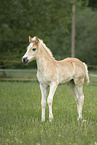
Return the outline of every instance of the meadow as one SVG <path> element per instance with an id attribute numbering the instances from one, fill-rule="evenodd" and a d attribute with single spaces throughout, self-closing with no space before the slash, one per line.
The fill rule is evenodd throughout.
<path id="1" fill-rule="evenodd" d="M 3 82 L 5 81 L 0 81 L 0 145 L 97 145 L 97 84 L 93 84 L 91 83 L 88 85 L 84 85 L 84 91 L 85 99 L 83 109 L 83 120 L 81 121 L 77 121 L 77 110 L 75 101 L 73 96 L 68 86 L 65 84 L 58 87 L 56 92 L 54 96 L 53 107 L 54 120 L 50 123 L 49 121 L 48 114 L 48 104 L 46 107 L 46 120 L 43 124 L 41 121 L 41 93 L 39 88 L 39 84 L 35 81 L 29 82 L 25 82 L 9 81 Z"/>

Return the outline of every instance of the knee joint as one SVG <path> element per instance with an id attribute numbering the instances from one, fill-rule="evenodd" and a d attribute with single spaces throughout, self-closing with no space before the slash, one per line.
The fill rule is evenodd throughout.
<path id="1" fill-rule="evenodd" d="M 47 105 L 52 105 L 52 99 L 48 98 L 47 103 L 49 104 Z"/>
<path id="2" fill-rule="evenodd" d="M 41 107 L 44 108 L 45 108 L 46 104 L 46 102 L 44 101 L 41 102 Z"/>

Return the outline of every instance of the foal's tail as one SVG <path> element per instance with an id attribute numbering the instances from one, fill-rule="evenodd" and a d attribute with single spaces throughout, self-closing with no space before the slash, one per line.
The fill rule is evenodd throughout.
<path id="1" fill-rule="evenodd" d="M 83 63 L 85 67 L 86 72 L 85 77 L 85 83 L 88 84 L 89 84 L 89 78 L 87 65 L 84 63 Z"/>

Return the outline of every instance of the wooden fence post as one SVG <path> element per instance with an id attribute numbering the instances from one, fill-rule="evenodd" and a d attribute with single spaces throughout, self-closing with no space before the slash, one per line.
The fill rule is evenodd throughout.
<path id="1" fill-rule="evenodd" d="M 76 10 L 75 2 L 72 7 L 72 14 L 73 12 L 72 17 L 72 45 L 71 56 L 74 57 L 75 57 L 75 8 Z"/>

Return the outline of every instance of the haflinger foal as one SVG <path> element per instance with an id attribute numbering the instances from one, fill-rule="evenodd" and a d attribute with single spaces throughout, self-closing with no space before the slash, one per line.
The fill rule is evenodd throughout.
<path id="1" fill-rule="evenodd" d="M 36 60 L 37 66 L 37 77 L 40 84 L 40 86 L 42 97 L 41 101 L 42 113 L 42 121 L 45 121 L 45 111 L 46 103 L 47 89 L 49 85 L 50 87 L 50 89 L 47 101 L 49 108 L 49 121 L 51 122 L 53 118 L 52 107 L 53 97 L 57 87 L 60 83 L 62 84 L 68 82 L 69 85 L 73 93 L 77 106 L 78 116 L 78 120 L 81 119 L 82 119 L 82 108 L 84 100 L 83 87 L 84 81 L 87 85 L 89 83 L 89 79 L 88 72 L 86 64 L 80 61 L 79 59 L 75 58 L 67 58 L 63 60 L 59 61 L 55 60 L 51 52 L 46 46 L 43 42 L 42 40 L 41 40 L 36 36 L 32 38 L 29 35 L 29 43 L 30 43 L 27 48 L 27 50 L 25 54 L 22 58 L 22 62 L 26 64 L 32 61 L 32 60 Z"/>

